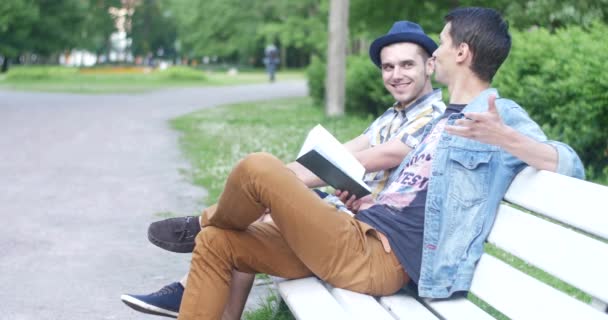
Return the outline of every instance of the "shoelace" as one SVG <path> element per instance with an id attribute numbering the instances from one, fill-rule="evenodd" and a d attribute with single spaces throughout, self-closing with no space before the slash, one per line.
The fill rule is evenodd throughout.
<path id="1" fill-rule="evenodd" d="M 175 288 L 170 285 L 169 285 L 162 288 L 158 291 L 152 294 L 154 296 L 161 296 L 171 294 L 175 292 L 176 290 Z"/>
<path id="2" fill-rule="evenodd" d="M 188 225 L 191 218 L 192 217 L 187 217 L 185 220 L 185 221 L 182 228 L 175 231 L 175 233 L 179 233 L 178 241 L 181 241 L 185 239 L 188 234 L 188 232 L 187 225 Z"/>

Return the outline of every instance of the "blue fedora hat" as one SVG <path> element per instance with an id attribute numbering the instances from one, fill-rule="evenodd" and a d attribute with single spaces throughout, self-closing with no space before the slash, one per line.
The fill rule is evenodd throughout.
<path id="1" fill-rule="evenodd" d="M 385 46 L 401 42 L 411 42 L 420 45 L 430 56 L 437 49 L 437 45 L 431 38 L 427 36 L 419 25 L 415 23 L 407 21 L 396 21 L 387 34 L 378 38 L 372 42 L 369 50 L 369 54 L 373 63 L 379 67 L 381 66 L 380 53 Z"/>

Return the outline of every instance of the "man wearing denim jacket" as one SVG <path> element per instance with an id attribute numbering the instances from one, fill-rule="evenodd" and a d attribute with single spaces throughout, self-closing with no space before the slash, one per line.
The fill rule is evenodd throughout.
<path id="1" fill-rule="evenodd" d="M 454 10 L 446 16 L 446 24 L 440 35 L 440 45 L 433 55 L 436 60 L 436 79 L 449 87 L 450 101 L 447 114 L 451 114 L 428 125 L 422 139 L 433 140 L 432 135 L 436 135 L 434 142 L 433 162 L 429 166 L 429 180 L 426 192 L 421 263 L 418 285 L 419 294 L 424 297 L 445 298 L 457 291 L 467 291 L 470 287 L 476 263 L 483 253 L 483 244 L 490 232 L 499 204 L 512 180 L 526 165 L 580 178 L 584 176 L 582 164 L 574 151 L 568 145 L 548 140 L 539 127 L 520 106 L 510 100 L 499 98 L 497 90 L 490 87 L 490 81 L 510 51 L 511 41 L 507 25 L 496 11 L 480 8 L 464 8 Z M 391 204 L 391 197 L 398 196 L 395 205 L 402 201 L 405 188 L 409 187 L 407 169 L 421 157 L 418 149 L 407 156 L 391 178 L 392 185 L 380 195 L 379 200 Z"/>
<path id="2" fill-rule="evenodd" d="M 204 228 L 197 236 L 188 282 L 180 310 L 179 319 L 217 319 L 223 310 L 233 269 L 249 272 L 261 272 L 288 278 L 297 278 L 314 275 L 334 286 L 372 295 L 389 295 L 411 281 L 417 284 L 421 297 L 446 298 L 455 292 L 469 290 L 475 266 L 483 251 L 483 243 L 489 232 L 499 204 L 514 176 L 527 165 L 578 177 L 583 175 L 582 165 L 575 152 L 564 144 L 548 141 L 540 129 L 515 102 L 497 97 L 498 92 L 490 87 L 491 79 L 507 56 L 511 45 L 507 26 L 498 13 L 491 9 L 466 8 L 452 11 L 447 16 L 439 47 L 434 53 L 437 79 L 448 86 L 450 102 L 444 116 L 427 126 L 419 144 L 408 155 L 375 200 L 368 196 L 361 199 L 344 197 L 348 206 L 357 214 L 352 217 L 319 200 L 283 163 L 271 155 L 262 153 L 249 155 L 237 164 L 229 176 L 217 206 L 206 209 L 203 214 Z M 267 207 L 277 226 L 271 226 L 255 222 Z"/>

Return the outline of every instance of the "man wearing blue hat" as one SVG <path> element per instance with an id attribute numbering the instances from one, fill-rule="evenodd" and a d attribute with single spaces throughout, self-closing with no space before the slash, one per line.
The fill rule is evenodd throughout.
<path id="1" fill-rule="evenodd" d="M 419 25 L 408 21 L 397 21 L 387 34 L 376 39 L 370 47 L 369 54 L 373 63 L 381 69 L 383 82 L 386 88 L 396 100 L 395 104 L 376 120 L 361 135 L 345 144 L 348 150 L 353 152 L 364 165 L 369 173 L 365 175 L 365 180 L 371 188 L 374 196 L 382 190 L 392 169 L 399 165 L 404 156 L 418 143 L 418 138 L 425 124 L 441 115 L 446 108 L 441 99 L 441 91 L 432 89 L 430 77 L 433 72 L 433 61 L 429 58 L 437 47 L 434 41 L 427 36 Z M 149 236 L 153 243 L 169 251 L 182 252 L 191 252 L 194 247 L 194 236 L 201 230 L 198 217 L 186 217 L 166 220 L 154 223 L 150 226 Z M 169 316 L 177 316 L 185 282 L 185 278 L 179 283 L 172 283 L 159 291 L 149 295 L 124 295 L 120 298 L 128 305 L 140 311 Z M 224 319 L 239 319 L 254 276 L 234 271 L 229 301 L 224 314 Z M 297 163 L 291 163 L 287 165 L 308 187 L 323 185 L 321 181 Z M 324 201 L 340 206 L 339 198 L 329 195 Z M 176 227 L 190 234 L 185 237 L 177 237 L 181 234 Z M 341 195 L 343 201 L 349 194 L 344 191 Z"/>

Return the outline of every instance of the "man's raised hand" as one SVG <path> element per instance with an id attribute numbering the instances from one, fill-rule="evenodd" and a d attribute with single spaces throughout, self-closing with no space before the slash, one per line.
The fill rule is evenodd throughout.
<path id="1" fill-rule="evenodd" d="M 491 94 L 488 98 L 488 111 L 484 112 L 468 112 L 464 114 L 466 118 L 460 119 L 455 121 L 454 125 L 447 125 L 445 129 L 447 133 L 493 145 L 502 146 L 508 138 L 510 129 L 502 120 L 496 106 L 496 96 Z"/>

